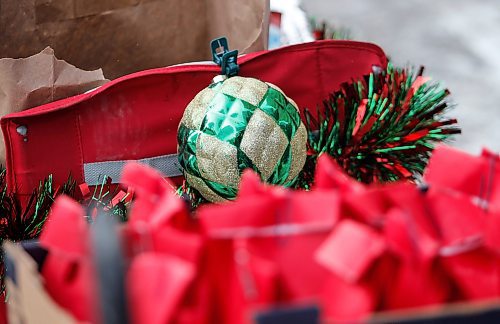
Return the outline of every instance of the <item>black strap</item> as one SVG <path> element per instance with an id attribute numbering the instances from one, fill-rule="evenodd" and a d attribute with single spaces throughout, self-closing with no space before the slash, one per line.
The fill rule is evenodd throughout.
<path id="1" fill-rule="evenodd" d="M 99 296 L 100 306 L 101 322 L 107 324 L 126 324 L 129 322 L 126 302 L 125 279 L 125 264 L 123 256 L 122 247 L 117 231 L 117 221 L 108 215 L 98 215 L 96 221 L 92 226 L 92 241 L 93 255 Z"/>

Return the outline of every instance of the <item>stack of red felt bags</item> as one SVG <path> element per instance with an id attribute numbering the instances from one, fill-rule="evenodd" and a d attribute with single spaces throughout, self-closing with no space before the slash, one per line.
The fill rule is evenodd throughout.
<path id="1" fill-rule="evenodd" d="M 249 171 L 244 174 L 238 198 L 234 203 L 201 207 L 194 216 L 189 214 L 185 203 L 172 192 L 172 187 L 154 171 L 137 164 L 127 165 L 121 182 L 135 190 L 136 198 L 127 223 L 120 230 L 127 261 L 126 286 L 129 313 L 134 323 L 248 323 L 260 311 L 280 305 L 317 304 L 324 319 L 351 320 L 368 318 L 376 312 L 464 301 L 498 298 L 500 294 L 500 187 L 500 157 L 488 151 L 477 157 L 442 146 L 435 151 L 425 176 L 425 185 L 398 183 L 382 186 L 364 186 L 345 176 L 331 158 L 322 155 L 318 164 L 315 186 L 310 193 L 263 185 L 256 174 Z M 96 291 L 89 240 L 89 229 L 79 205 L 65 197 L 56 201 L 40 242 L 49 252 L 42 270 L 46 288 L 54 300 L 82 321 L 97 321 L 94 312 Z"/>

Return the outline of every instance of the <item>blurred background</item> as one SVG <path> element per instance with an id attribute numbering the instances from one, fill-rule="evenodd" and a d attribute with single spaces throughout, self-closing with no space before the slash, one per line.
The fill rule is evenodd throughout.
<path id="1" fill-rule="evenodd" d="M 353 1 L 331 0 L 302 0 L 301 6 L 309 16 L 314 17 L 316 21 L 324 21 L 338 29 L 347 29 L 351 39 L 376 43 L 381 46 L 396 65 L 425 65 L 426 75 L 438 80 L 451 91 L 453 100 L 458 106 L 447 114 L 457 117 L 463 134 L 456 136 L 452 144 L 473 153 L 478 153 L 483 146 L 498 152 L 500 148 L 500 0 L 481 0 L 477 1 L 461 0 L 407 0 L 403 1 L 381 0 L 361 0 Z"/>

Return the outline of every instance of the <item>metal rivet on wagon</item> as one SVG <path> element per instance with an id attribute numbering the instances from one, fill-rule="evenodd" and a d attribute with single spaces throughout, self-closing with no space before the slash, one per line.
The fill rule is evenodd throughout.
<path id="1" fill-rule="evenodd" d="M 17 133 L 21 135 L 21 136 L 25 136 L 27 135 L 27 131 L 28 131 L 27 127 L 23 125 L 16 127 L 16 129 Z"/>

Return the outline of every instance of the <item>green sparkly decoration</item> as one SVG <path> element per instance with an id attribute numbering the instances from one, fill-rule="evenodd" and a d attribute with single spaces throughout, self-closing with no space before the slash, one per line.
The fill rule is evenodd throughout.
<path id="1" fill-rule="evenodd" d="M 305 127 L 301 121 L 298 109 L 294 102 L 275 86 L 252 78 L 234 77 L 214 83 L 200 92 L 189 104 L 180 123 L 178 131 L 178 151 L 179 161 L 189 186 L 195 189 L 208 201 L 219 202 L 236 197 L 241 174 L 244 169 L 251 168 L 261 176 L 262 180 L 272 184 L 290 186 L 294 183 L 305 162 L 307 134 Z"/>
<path id="2" fill-rule="evenodd" d="M 108 217 L 114 217 L 117 221 L 122 222 L 128 221 L 128 209 L 131 200 L 130 193 L 125 193 L 121 191 L 119 187 L 112 185 L 112 179 L 108 176 L 104 175 L 99 177 L 99 185 L 95 186 L 91 197 L 79 201 L 86 211 L 86 218 L 89 223 L 93 223 L 95 215 L 104 215 Z"/>
<path id="3" fill-rule="evenodd" d="M 46 179 L 40 182 L 39 187 L 35 189 L 28 199 L 27 203 L 23 204 L 17 195 L 9 192 L 6 183 L 6 171 L 4 167 L 0 165 L 0 245 L 6 240 L 17 242 L 34 239 L 39 236 L 49 213 L 50 209 L 56 195 L 62 194 L 73 195 L 75 188 L 75 182 L 70 179 L 62 186 L 58 190 L 54 190 L 52 183 L 52 176 L 49 175 Z M 3 252 L 0 256 L 0 294 L 5 292 L 4 278 L 5 270 L 3 263 Z"/>
<path id="4" fill-rule="evenodd" d="M 22 203 L 20 197 L 14 193 L 8 190 L 6 178 L 6 169 L 0 165 L 0 245 L 6 240 L 17 242 L 32 240 L 38 238 L 48 217 L 52 205 L 56 198 L 61 195 L 66 195 L 78 200 L 86 211 L 88 216 L 86 216 L 87 221 L 92 222 L 93 220 L 90 216 L 95 214 L 104 215 L 111 217 L 115 217 L 122 221 L 127 221 L 127 208 L 129 204 L 130 197 L 126 195 L 115 203 L 113 201 L 116 196 L 118 189 L 111 186 L 109 177 L 104 176 L 101 184 L 95 187 L 91 198 L 82 198 L 75 181 L 70 177 L 62 186 L 54 187 L 52 175 L 47 176 L 32 193 L 27 199 L 27 202 Z M 3 254 L 0 254 L 0 294 L 5 293 L 5 288 L 3 280 L 5 272 L 3 261 Z"/>
<path id="5" fill-rule="evenodd" d="M 310 155 L 298 184 L 300 186 L 310 185 L 317 157 L 324 152 L 331 155 L 350 176 L 365 183 L 394 181 L 402 179 L 412 180 L 423 173 L 435 144 L 448 139 L 450 135 L 460 133 L 460 129 L 455 126 L 457 120 L 444 118 L 443 113 L 448 106 L 446 98 L 449 94 L 448 90 L 440 88 L 438 84 L 430 83 L 422 76 L 423 68 L 416 74 L 407 69 L 395 69 L 390 63 L 386 70 L 380 70 L 371 74 L 356 82 L 342 84 L 340 90 L 333 93 L 317 110 L 315 115 L 309 111 L 305 111 L 306 122 L 308 129 L 308 142 Z"/>
<path id="6" fill-rule="evenodd" d="M 38 237 L 50 211 L 50 208 L 56 196 L 63 194 L 74 196 L 76 185 L 74 181 L 70 179 L 62 186 L 55 190 L 53 186 L 52 176 L 50 175 L 44 180 L 40 182 L 39 187 L 33 191 L 25 204 L 21 203 L 19 197 L 13 193 L 10 193 L 6 185 L 5 169 L 2 167 L 0 174 L 0 188 L 1 192 L 0 201 L 0 243 L 4 240 L 8 240 L 16 242 L 33 239 Z"/>

